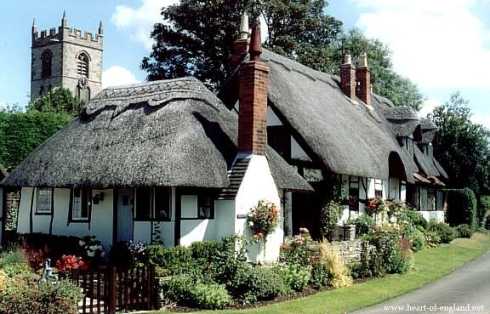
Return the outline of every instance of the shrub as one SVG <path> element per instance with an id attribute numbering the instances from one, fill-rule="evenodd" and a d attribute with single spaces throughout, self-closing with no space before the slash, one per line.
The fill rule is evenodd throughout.
<path id="1" fill-rule="evenodd" d="M 448 203 L 447 218 L 447 222 L 451 225 L 468 224 L 471 228 L 475 229 L 479 225 L 477 208 L 477 200 L 474 192 L 468 188 L 463 189 L 456 189 L 447 191 Z"/>
<path id="2" fill-rule="evenodd" d="M 307 230 L 305 228 L 300 234 L 295 236 L 291 239 L 287 239 L 284 243 L 281 248 L 280 258 L 280 262 L 286 264 L 295 264 L 305 266 L 307 266 L 311 264 L 312 253 L 308 246 L 311 242 L 311 238 Z"/>
<path id="3" fill-rule="evenodd" d="M 289 289 L 288 289 L 280 275 L 279 272 L 272 268 L 257 266 L 253 266 L 249 264 L 242 264 L 240 268 L 236 271 L 235 275 L 228 284 L 227 288 L 233 296 L 243 304 L 250 304 L 264 300 L 271 300 L 279 295 L 287 293 Z"/>
<path id="4" fill-rule="evenodd" d="M 352 278 L 349 273 L 349 269 L 347 268 L 337 250 L 332 247 L 327 241 L 323 241 L 320 245 L 319 250 L 320 251 L 319 258 L 319 263 L 325 265 L 327 271 L 330 275 L 330 285 L 335 288 L 346 287 L 352 285 Z"/>
<path id="5" fill-rule="evenodd" d="M 183 306 L 187 306 L 211 309 L 220 309 L 232 303 L 232 300 L 224 285 L 220 285 L 215 283 L 203 283 L 188 275 L 176 275 L 167 280 L 162 282 L 162 292 L 166 299 L 167 303 L 175 303 Z"/>
<path id="6" fill-rule="evenodd" d="M 358 237 L 367 234 L 372 227 L 375 223 L 372 217 L 366 214 L 365 215 L 361 215 L 358 217 L 354 219 L 349 221 L 348 223 L 353 224 L 356 226 L 356 234 Z"/>
<path id="7" fill-rule="evenodd" d="M 375 262 L 378 264 L 381 260 L 381 264 L 382 269 L 376 269 L 376 273 L 404 273 L 410 268 L 411 262 L 411 255 L 404 251 L 410 251 L 410 246 L 406 244 L 407 248 L 403 247 L 402 246 L 400 230 L 399 230 L 394 226 L 387 225 L 373 229 L 367 237 L 369 241 L 376 249 L 376 257 Z M 374 265 L 377 268 L 381 265 Z"/>
<path id="8" fill-rule="evenodd" d="M 426 245 L 426 237 L 424 233 L 418 229 L 415 228 L 410 230 L 410 231 L 405 233 L 405 235 L 409 240 L 411 244 L 411 249 L 415 252 L 417 252 L 423 249 Z"/>
<path id="9" fill-rule="evenodd" d="M 404 225 L 412 226 L 413 227 L 424 230 L 426 229 L 428 225 L 428 221 L 418 212 L 410 208 L 406 208 L 405 210 L 400 211 L 397 215 L 397 220 L 399 224 Z"/>
<path id="10" fill-rule="evenodd" d="M 279 271 L 284 282 L 290 289 L 297 291 L 302 291 L 308 284 L 310 280 L 311 276 L 311 266 L 306 267 L 301 265 L 294 264 L 290 264 L 284 266 L 279 269 Z"/>
<path id="11" fill-rule="evenodd" d="M 3 253 L 0 257 L 0 268 L 5 276 L 10 277 L 21 275 L 26 275 L 31 273 L 32 271 L 31 267 L 30 267 L 24 254 L 21 250 L 15 250 Z"/>
<path id="12" fill-rule="evenodd" d="M 430 221 L 428 225 L 427 230 L 430 231 L 437 233 L 440 239 L 441 244 L 442 243 L 448 243 L 452 241 L 452 240 L 456 238 L 456 233 L 454 229 L 447 224 L 445 223 L 439 223 L 434 221 Z"/>
<path id="13" fill-rule="evenodd" d="M 190 273 L 188 272 L 197 266 L 193 264 L 192 256 L 191 252 L 189 248 L 179 246 L 175 247 L 169 248 L 159 245 L 151 245 L 146 249 L 149 260 L 150 263 L 158 267 L 161 276 L 170 275 L 174 275 Z"/>
<path id="14" fill-rule="evenodd" d="M 232 299 L 228 293 L 224 285 L 220 285 L 215 283 L 207 284 L 199 283 L 192 287 L 191 291 L 191 295 L 193 302 L 196 306 L 200 308 L 211 309 L 221 309 L 231 304 L 232 303 Z"/>
<path id="15" fill-rule="evenodd" d="M 326 206 L 322 208 L 320 215 L 320 232 L 322 237 L 325 238 L 331 239 L 332 235 L 336 228 L 336 226 L 342 215 L 343 210 L 344 206 L 337 202 L 332 200 Z"/>
<path id="16" fill-rule="evenodd" d="M 430 247 L 435 247 L 441 243 L 441 239 L 438 233 L 434 231 L 433 231 L 428 230 L 424 232 L 427 246 Z"/>
<path id="17" fill-rule="evenodd" d="M 455 229 L 458 237 L 465 238 L 471 238 L 473 231 L 470 226 L 466 224 L 464 224 L 457 226 Z"/>
<path id="18" fill-rule="evenodd" d="M 43 283 L 39 284 L 37 281 L 15 280 L 10 280 L 4 289 L 0 291 L 0 312 L 3 313 L 29 314 L 33 313 L 60 314 L 74 314 L 78 313 L 78 302 L 81 298 L 80 289 L 70 282 L 66 281 Z"/>
<path id="19" fill-rule="evenodd" d="M 309 282 L 313 287 L 318 289 L 320 288 L 329 286 L 330 280 L 330 273 L 328 267 L 323 263 L 321 263 L 317 262 L 312 265 L 311 275 L 310 282 Z"/>

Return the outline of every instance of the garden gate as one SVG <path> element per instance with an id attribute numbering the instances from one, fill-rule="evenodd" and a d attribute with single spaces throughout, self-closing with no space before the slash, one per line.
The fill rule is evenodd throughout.
<path id="1" fill-rule="evenodd" d="M 113 314 L 117 311 L 150 310 L 157 308 L 158 300 L 158 293 L 154 267 L 150 265 L 136 268 L 125 269 L 113 267 L 106 267 L 85 271 L 78 270 L 70 272 L 70 279 L 76 283 L 82 290 L 83 297 L 79 304 L 79 313 Z"/>

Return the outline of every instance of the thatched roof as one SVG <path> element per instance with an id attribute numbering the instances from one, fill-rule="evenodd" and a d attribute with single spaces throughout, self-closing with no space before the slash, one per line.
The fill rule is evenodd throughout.
<path id="1" fill-rule="evenodd" d="M 86 186 L 101 187 L 124 186 L 175 186 L 221 188 L 229 186 L 228 171 L 237 153 L 236 143 L 238 118 L 237 114 L 227 109 L 216 96 L 195 78 L 184 78 L 105 89 L 92 100 L 81 115 L 35 150 L 13 171 L 3 184 L 19 186 Z M 312 189 L 274 150 L 268 148 L 267 153 L 274 178 L 280 188 L 299 190 Z"/>
<path id="2" fill-rule="evenodd" d="M 275 111 L 285 118 L 302 140 L 307 143 L 313 154 L 330 170 L 337 173 L 380 178 L 388 178 L 389 174 L 388 160 L 391 152 L 398 154 L 403 161 L 408 182 L 414 182 L 411 173 L 413 167 L 410 163 L 410 158 L 405 156 L 390 129 L 382 112 L 375 109 L 369 109 L 363 103 L 351 100 L 344 95 L 339 87 L 338 78 L 312 69 L 286 58 L 265 50 L 261 58 L 267 62 L 270 68 L 270 78 L 269 99 Z M 375 103 L 372 108 L 377 108 Z"/>
<path id="3" fill-rule="evenodd" d="M 391 107 L 391 103 L 387 103 L 386 99 L 378 96 L 374 99 L 380 104 L 386 105 L 380 107 L 385 117 L 388 121 L 394 134 L 397 136 L 411 136 L 415 132 L 416 128 L 420 125 L 420 121 L 418 117 L 416 112 L 410 107 L 403 106 L 395 107 Z"/>

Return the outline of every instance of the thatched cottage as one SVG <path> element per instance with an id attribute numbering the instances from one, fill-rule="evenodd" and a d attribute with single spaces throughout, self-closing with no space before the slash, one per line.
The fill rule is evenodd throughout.
<path id="1" fill-rule="evenodd" d="M 366 59 L 356 69 L 348 57 L 341 67 L 341 78 L 316 71 L 260 47 L 259 27 L 255 27 L 249 40 L 247 25 L 243 25 L 240 39 L 236 41 L 232 61 L 236 69 L 219 99 L 194 77 L 105 89 L 89 102 L 80 116 L 34 151 L 4 180 L 3 185 L 22 187 L 18 224 L 18 233 L 37 232 L 66 235 L 94 235 L 108 247 L 118 241 L 137 240 L 149 242 L 159 238 L 167 245 L 187 245 L 195 241 L 220 238 L 234 234 L 249 236 L 245 216 L 261 200 L 268 200 L 280 208 L 280 225 L 267 239 L 267 252 L 252 251 L 252 259 L 273 260 L 277 258 L 284 235 L 297 232 L 300 227 L 307 227 L 317 236 L 320 208 L 327 197 L 336 193 L 348 201 L 342 222 L 363 212 L 366 199 L 374 196 L 410 202 L 428 218 L 441 218 L 443 194 L 440 190 L 447 175 L 432 155 L 431 141 L 436 129 L 427 121 L 420 121 L 410 109 L 396 107 L 388 100 L 371 93 L 369 71 Z"/>
<path id="2" fill-rule="evenodd" d="M 195 241 L 217 239 L 233 234 L 247 235 L 246 219 L 248 211 L 261 200 L 271 201 L 283 210 L 283 197 L 286 191 L 309 191 L 312 187 L 266 143 L 266 123 L 267 97 L 255 91 L 267 88 L 267 67 L 260 59 L 260 41 L 251 48 L 252 60 L 241 65 L 242 81 L 240 99 L 242 109 L 238 114 L 230 110 L 196 78 L 187 78 L 153 82 L 123 87 L 105 89 L 89 102 L 80 116 L 45 142 L 27 157 L 5 180 L 4 185 L 22 187 L 18 224 L 18 233 L 42 233 L 83 236 L 88 234 L 96 236 L 107 248 L 116 242 L 132 240 L 150 242 L 160 238 L 166 246 L 187 245 Z M 267 239 L 267 252 L 260 255 L 261 259 L 273 260 L 277 258 L 283 238 L 282 223 Z"/>
<path id="3" fill-rule="evenodd" d="M 309 229 L 314 236 L 319 236 L 320 211 L 328 198 L 339 197 L 346 202 L 342 223 L 356 217 L 364 212 L 367 199 L 377 197 L 405 202 L 418 210 L 428 220 L 444 221 L 444 181 L 448 179 L 447 173 L 434 157 L 431 143 L 437 130 L 428 119 L 419 119 L 416 112 L 409 107 L 395 107 L 391 101 L 372 92 L 368 61 L 365 54 L 354 66 L 350 56 L 346 55 L 344 63 L 340 66 L 340 77 L 320 72 L 265 49 L 261 57 L 269 68 L 267 123 L 268 143 L 314 187 L 315 192 L 311 194 L 289 192 L 285 195 L 287 207 L 292 209 L 285 228 L 286 234 L 296 233 L 303 227 Z M 230 109 L 239 110 L 239 65 L 234 73 L 220 97 Z M 235 42 L 232 62 L 239 63 L 247 58 L 246 36 Z"/>

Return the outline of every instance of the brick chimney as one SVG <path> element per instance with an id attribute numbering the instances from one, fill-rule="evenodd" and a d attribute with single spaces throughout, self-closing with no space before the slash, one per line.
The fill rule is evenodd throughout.
<path id="1" fill-rule="evenodd" d="M 356 91 L 356 73 L 355 69 L 352 64 L 352 59 L 350 54 L 346 54 L 344 58 L 344 62 L 340 67 L 341 89 L 346 96 L 350 98 L 354 98 Z"/>
<path id="2" fill-rule="evenodd" d="M 239 77 L 239 128 L 238 141 L 239 151 L 249 153 L 256 155 L 265 155 L 265 150 L 267 142 L 267 111 L 268 89 L 268 81 L 269 67 L 259 58 L 262 52 L 260 28 L 260 23 L 258 20 L 253 28 L 250 43 L 249 54 L 250 52 L 250 61 L 242 64 L 240 68 Z"/>
<path id="3" fill-rule="evenodd" d="M 356 78 L 357 84 L 356 93 L 357 97 L 361 100 L 367 105 L 371 105 L 371 83 L 370 72 L 368 67 L 367 54 L 363 52 L 360 57 L 359 63 L 356 69 Z"/>
<path id="4" fill-rule="evenodd" d="M 231 60 L 231 64 L 233 68 L 237 66 L 242 62 L 246 55 L 248 51 L 249 39 L 249 19 L 247 13 L 244 13 L 241 18 L 239 38 L 233 43 Z"/>

